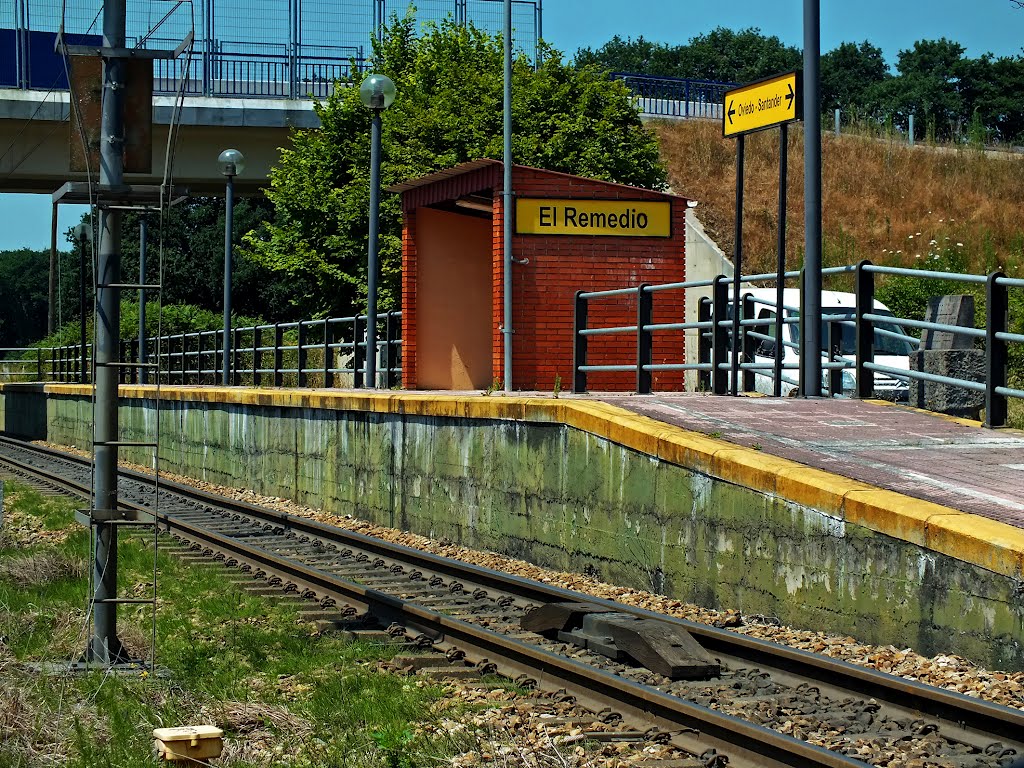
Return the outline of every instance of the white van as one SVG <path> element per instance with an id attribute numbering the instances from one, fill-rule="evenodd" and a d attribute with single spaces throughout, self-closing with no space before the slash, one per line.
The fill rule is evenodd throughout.
<path id="1" fill-rule="evenodd" d="M 783 370 L 782 395 L 794 395 L 798 376 L 800 329 L 800 290 L 795 288 L 786 288 L 783 293 L 783 338 L 787 343 L 783 345 L 783 364 L 795 367 Z M 874 362 L 880 366 L 905 371 L 909 369 L 909 356 L 915 349 L 915 345 L 910 341 L 876 333 L 874 341 Z M 852 292 L 821 291 L 822 318 L 821 343 L 823 356 L 827 357 L 829 316 L 847 316 L 852 321 L 856 310 L 856 297 Z M 766 323 L 751 329 L 774 339 L 777 295 L 776 288 L 752 288 L 742 290 L 741 296 L 750 296 L 754 302 L 754 317 Z M 908 395 L 909 379 L 874 371 L 874 391 L 876 397 L 890 400 L 905 401 Z M 856 335 L 853 323 L 840 323 L 835 326 L 840 331 L 838 355 L 853 361 L 856 354 Z M 778 347 L 773 341 L 762 341 L 757 346 L 755 364 L 773 365 Z M 773 394 L 773 371 L 767 367 L 755 373 L 755 391 L 766 394 Z M 855 372 L 851 367 L 842 371 L 842 390 L 844 395 L 851 396 L 856 388 Z M 906 331 L 896 323 L 876 323 L 875 328 L 906 336 Z M 874 306 L 874 314 L 893 316 L 891 311 L 876 299 Z M 823 375 L 823 387 L 827 386 L 827 371 Z"/>

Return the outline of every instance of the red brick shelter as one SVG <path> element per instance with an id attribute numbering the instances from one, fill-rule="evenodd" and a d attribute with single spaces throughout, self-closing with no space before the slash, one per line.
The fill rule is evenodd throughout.
<path id="1" fill-rule="evenodd" d="M 595 291 L 647 284 L 678 282 L 685 280 L 685 197 L 518 165 L 512 171 L 517 206 L 513 243 L 513 389 L 523 390 L 571 389 L 572 373 L 574 296 L 577 290 Z M 503 380 L 503 259 L 502 162 L 477 160 L 388 188 L 402 195 L 403 219 L 402 334 L 403 342 L 402 383 L 407 389 L 480 390 Z M 590 364 L 615 364 L 636 362 L 635 335 L 591 336 L 588 358 Z M 593 303 L 589 309 L 590 327 L 631 325 L 637 321 L 634 296 Z M 684 291 L 658 293 L 654 305 L 654 323 L 684 321 Z M 653 363 L 682 361 L 683 333 L 655 334 Z M 589 389 L 631 391 L 636 384 L 633 372 L 591 373 Z M 655 372 L 652 385 L 659 390 L 682 390 L 682 372 Z"/>

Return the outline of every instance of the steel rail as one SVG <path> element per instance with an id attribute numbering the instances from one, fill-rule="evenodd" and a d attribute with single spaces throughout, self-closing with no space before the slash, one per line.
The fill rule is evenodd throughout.
<path id="1" fill-rule="evenodd" d="M 826 694 L 840 698 L 853 694 L 875 700 L 896 717 L 928 717 L 942 722 L 943 736 L 982 748 L 996 739 L 1024 754 L 1024 741 L 1008 734 L 1024 734 L 1024 711 L 994 704 L 845 662 L 740 634 L 595 597 L 480 566 L 465 563 L 362 534 L 220 496 L 162 479 L 160 487 L 201 502 L 280 526 L 295 533 L 398 560 L 420 570 L 456 578 L 537 603 L 554 602 L 590 602 L 646 618 L 653 618 L 684 627 L 710 652 L 733 664 L 754 664 L 771 673 L 779 682 L 794 685 L 810 681 Z M 85 461 L 61 452 L 0 438 L 0 443 L 8 443 L 66 460 Z M 122 469 L 122 475 L 141 482 L 152 482 L 152 475 Z M 160 523 L 180 525 L 164 514 Z M 26 471 L 40 473 L 39 468 L 25 464 Z"/>
<path id="2" fill-rule="evenodd" d="M 698 756 L 711 748 L 729 757 L 729 764 L 738 768 L 863 768 L 864 763 L 725 713 L 719 712 L 531 645 L 360 584 L 342 578 L 162 512 L 156 514 L 161 529 L 178 532 L 186 538 L 239 561 L 289 579 L 297 588 L 310 590 L 366 609 L 383 626 L 394 621 L 421 633 L 436 643 L 445 643 L 480 658 L 480 663 L 495 662 L 505 674 L 516 673 L 532 676 L 546 690 L 568 689 L 587 705 L 596 708 L 607 707 L 624 716 L 671 732 L 673 744 Z M 68 479 L 50 475 L 47 479 L 81 493 L 87 489 Z M 0 461 L 19 466 L 23 471 L 49 475 L 44 470 L 4 457 Z M 122 501 L 120 506 L 137 513 L 154 516 L 145 506 Z M 271 516 L 282 522 L 295 520 L 283 514 Z"/>

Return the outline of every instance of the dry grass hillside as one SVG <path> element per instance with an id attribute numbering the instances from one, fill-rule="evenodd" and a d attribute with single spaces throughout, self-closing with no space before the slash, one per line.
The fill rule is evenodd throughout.
<path id="1" fill-rule="evenodd" d="M 825 266 L 852 263 L 864 257 L 877 264 L 911 266 L 930 261 L 978 273 L 1000 268 L 1017 277 L 1024 273 L 1024 162 L 1011 155 L 992 155 L 972 148 L 908 147 L 903 141 L 826 135 L 823 142 L 823 259 Z M 699 201 L 698 216 L 726 253 L 732 257 L 734 235 L 735 141 L 722 138 L 718 122 L 654 122 L 674 191 Z M 777 231 L 779 131 L 770 131 L 747 137 L 743 272 L 774 271 Z M 803 136 L 799 126 L 790 129 L 787 264 L 793 270 L 803 261 Z"/>

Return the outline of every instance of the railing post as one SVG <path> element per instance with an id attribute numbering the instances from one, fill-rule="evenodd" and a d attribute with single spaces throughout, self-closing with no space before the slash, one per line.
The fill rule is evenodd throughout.
<path id="1" fill-rule="evenodd" d="M 760 342 L 752 336 L 750 326 L 742 326 L 741 331 L 743 362 L 754 363 L 757 348 Z M 741 320 L 753 319 L 755 315 L 755 305 L 751 294 L 744 294 L 742 302 L 742 309 Z M 755 372 L 751 370 L 743 370 L 742 375 L 742 392 L 748 392 L 756 389 Z"/>
<path id="2" fill-rule="evenodd" d="M 581 333 L 587 328 L 588 318 L 588 301 L 583 297 L 584 291 L 576 291 L 574 302 L 574 338 L 573 373 L 572 392 L 577 393 L 587 392 L 587 373 L 580 368 L 587 365 L 587 337 Z"/>
<path id="3" fill-rule="evenodd" d="M 856 265 L 855 278 L 856 304 L 856 337 L 855 341 L 856 349 L 856 389 L 855 396 L 861 399 L 872 398 L 874 390 L 874 372 L 866 368 L 866 364 L 873 362 L 874 352 L 874 330 L 872 321 L 865 320 L 864 315 L 873 312 L 874 298 L 874 274 L 865 268 L 872 264 L 867 260 L 862 260 Z"/>
<path id="4" fill-rule="evenodd" d="M 306 365 L 307 361 L 306 348 L 306 331 L 304 321 L 299 320 L 297 327 L 297 387 L 306 387 Z"/>
<path id="5" fill-rule="evenodd" d="M 837 362 L 838 351 L 840 346 L 841 336 L 842 331 L 839 323 L 835 321 L 830 321 L 827 326 L 827 336 L 828 354 L 827 358 L 829 363 Z M 843 370 L 840 368 L 828 368 L 829 396 L 832 397 L 842 394 L 842 376 Z"/>
<path id="6" fill-rule="evenodd" d="M 353 387 L 360 390 L 364 385 L 364 366 L 363 347 L 361 346 L 362 328 L 361 316 L 357 313 L 353 322 Z"/>
<path id="7" fill-rule="evenodd" d="M 283 375 L 281 371 L 283 359 L 282 347 L 283 345 L 283 331 L 279 324 L 274 324 L 273 376 L 273 385 L 280 388 L 283 384 Z"/>
<path id="8" fill-rule="evenodd" d="M 395 323 L 394 322 L 394 310 L 386 312 L 385 321 L 385 337 L 386 341 L 384 350 L 385 358 L 384 366 L 387 388 L 391 388 L 393 379 L 392 375 L 393 363 L 395 355 L 393 353 Z"/>
<path id="9" fill-rule="evenodd" d="M 261 385 L 262 377 L 261 368 L 262 370 L 262 330 L 260 326 L 255 326 L 253 334 L 253 386 L 257 387 Z"/>
<path id="10" fill-rule="evenodd" d="M 37 381 L 43 381 L 43 370 L 44 366 L 43 361 L 43 350 L 40 346 L 37 350 Z"/>
<path id="11" fill-rule="evenodd" d="M 797 394 L 802 396 L 804 392 L 804 384 L 807 377 L 806 369 L 807 367 L 807 357 L 803 351 L 803 339 L 805 339 L 805 322 L 806 314 L 803 310 L 805 306 L 806 280 L 806 272 L 805 268 L 801 268 L 799 275 L 799 290 L 800 294 L 799 305 L 801 310 L 798 319 L 798 336 L 800 340 L 798 371 L 798 379 Z M 817 386 L 817 391 L 820 396 L 821 390 L 820 381 Z"/>
<path id="12" fill-rule="evenodd" d="M 649 284 L 643 283 L 637 289 L 637 345 L 636 393 L 641 394 L 650 394 L 652 386 L 652 377 L 651 372 L 645 368 L 653 363 L 652 357 L 653 336 L 650 330 L 644 328 L 653 322 L 653 294 L 646 290 Z"/>
<path id="13" fill-rule="evenodd" d="M 186 369 L 187 371 L 187 342 L 186 333 L 183 331 L 181 335 L 181 352 L 180 367 L 181 379 L 180 384 L 184 386 L 187 382 Z"/>
<path id="14" fill-rule="evenodd" d="M 730 278 L 720 274 L 715 280 L 713 288 L 713 305 L 712 314 L 714 322 L 712 332 L 712 372 L 711 377 L 712 393 L 716 395 L 724 395 L 728 393 L 729 359 L 729 331 L 727 315 L 729 304 L 729 288 Z"/>
<path id="15" fill-rule="evenodd" d="M 1006 425 L 1008 413 L 1007 397 L 996 392 L 996 388 L 1006 388 L 1008 379 L 1008 359 L 1007 342 L 997 338 L 997 334 L 1006 333 L 1008 329 L 1009 300 L 1007 287 L 999 284 L 998 280 L 1006 276 L 1003 272 L 995 271 L 988 276 L 986 287 L 986 381 L 985 403 L 986 415 L 984 426 L 988 428 L 1002 427 Z"/>
<path id="16" fill-rule="evenodd" d="M 53 381 L 58 379 L 57 374 L 58 367 L 57 364 L 57 349 L 51 346 L 50 351 L 50 373 L 49 380 Z"/>
<path id="17" fill-rule="evenodd" d="M 698 332 L 698 364 L 711 364 L 713 329 L 706 329 L 700 328 Z M 698 322 L 703 323 L 711 321 L 712 317 L 712 300 L 708 297 L 701 297 L 698 302 Z M 709 391 L 711 387 L 711 371 L 697 370 L 697 391 Z"/>
<path id="18" fill-rule="evenodd" d="M 230 354 L 232 358 L 231 373 L 231 381 L 236 386 L 242 385 L 241 362 L 241 345 L 242 333 L 240 329 L 235 328 L 232 331 L 233 340 L 230 348 Z"/>
<path id="19" fill-rule="evenodd" d="M 323 338 L 324 373 L 323 386 L 328 388 L 333 386 L 333 377 L 331 359 L 332 351 L 331 346 L 330 325 L 329 321 L 326 317 L 323 322 L 324 325 Z"/>

